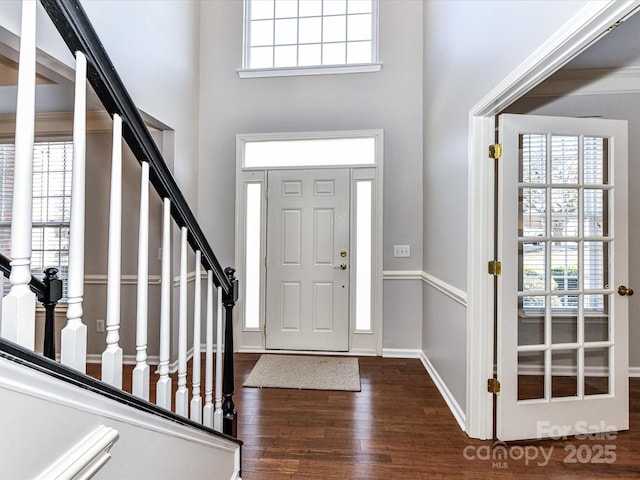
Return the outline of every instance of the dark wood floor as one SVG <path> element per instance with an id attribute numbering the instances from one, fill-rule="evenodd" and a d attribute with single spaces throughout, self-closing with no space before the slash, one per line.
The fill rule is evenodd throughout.
<path id="1" fill-rule="evenodd" d="M 494 442 L 471 440 L 461 430 L 419 360 L 366 357 L 359 358 L 362 386 L 361 393 L 243 388 L 242 384 L 260 355 L 236 355 L 236 403 L 239 414 L 238 436 L 243 440 L 243 480 L 290 479 L 424 479 L 453 478 L 471 479 L 492 478 L 559 478 L 640 478 L 640 382 L 633 378 L 631 393 L 631 431 L 618 434 L 617 439 L 593 439 L 514 443 L 507 446 L 507 459 L 501 460 L 483 459 Z M 542 453 L 551 459 L 546 465 Z"/>
<path id="2" fill-rule="evenodd" d="M 640 379 L 631 379 L 630 431 L 619 433 L 615 439 L 571 439 L 564 441 L 518 442 L 507 445 L 505 451 L 491 441 L 471 440 L 461 430 L 419 360 L 359 357 L 362 392 L 340 392 L 243 388 L 243 383 L 260 356 L 256 354 L 235 354 L 236 393 L 234 397 L 238 414 L 238 435 L 244 442 L 242 463 L 244 480 L 331 479 L 393 480 L 454 478 L 459 479 L 545 479 L 640 478 Z M 130 388 L 130 375 L 125 368 L 124 389 Z M 507 454 L 505 459 L 491 459 L 500 451 Z M 100 374 L 94 365 L 88 370 L 95 375 Z"/>

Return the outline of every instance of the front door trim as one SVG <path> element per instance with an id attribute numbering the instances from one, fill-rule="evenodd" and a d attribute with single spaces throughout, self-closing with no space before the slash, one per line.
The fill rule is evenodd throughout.
<path id="1" fill-rule="evenodd" d="M 352 131 L 258 134 L 240 134 L 236 136 L 236 209 L 235 262 L 238 278 L 245 279 L 245 227 L 246 217 L 245 192 L 247 185 L 258 184 L 264 194 L 266 188 L 267 174 L 269 170 L 281 169 L 292 170 L 296 168 L 291 166 L 277 167 L 245 168 L 243 160 L 245 147 L 248 142 L 317 139 L 335 139 L 370 138 L 374 139 L 375 145 L 374 163 L 369 164 L 317 165 L 296 167 L 301 169 L 320 168 L 345 168 L 350 170 L 351 190 L 355 191 L 356 182 L 370 180 L 372 184 L 372 232 L 371 265 L 372 269 L 371 302 L 371 331 L 357 331 L 352 320 L 349 329 L 349 351 L 340 354 L 353 355 L 382 355 L 382 346 L 383 250 L 383 130 L 359 130 Z M 261 288 L 260 323 L 253 328 L 245 328 L 243 302 L 239 301 L 236 307 L 238 321 L 234 326 L 237 350 L 243 352 L 266 352 L 264 332 L 265 319 L 264 314 L 264 303 L 265 269 L 261 268 Z M 266 251 L 266 201 L 261 204 L 261 257 Z M 240 281 L 240 300 L 244 294 L 244 284 Z M 354 216 L 352 211 L 351 228 L 355 232 Z M 354 308 L 352 296 L 350 309 L 352 313 Z M 295 353 L 319 353 L 297 351 Z"/>

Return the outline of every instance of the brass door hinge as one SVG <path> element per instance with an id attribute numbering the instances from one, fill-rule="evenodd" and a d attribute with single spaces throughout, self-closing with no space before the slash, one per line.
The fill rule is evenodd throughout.
<path id="1" fill-rule="evenodd" d="M 491 379 L 488 379 L 487 388 L 488 393 L 490 393 L 496 395 L 500 395 L 501 391 L 501 387 L 500 383 L 497 379 L 493 378 L 489 378 Z"/>
<path id="2" fill-rule="evenodd" d="M 501 262 L 499 261 L 489 261 L 488 264 L 488 273 L 491 275 L 501 275 Z"/>
<path id="3" fill-rule="evenodd" d="M 494 144 L 489 146 L 489 157 L 493 159 L 498 159 L 502 157 L 502 145 L 500 144 Z"/>

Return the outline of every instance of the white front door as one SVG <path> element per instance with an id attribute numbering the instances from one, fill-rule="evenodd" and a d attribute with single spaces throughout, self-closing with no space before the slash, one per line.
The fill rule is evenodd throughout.
<path id="1" fill-rule="evenodd" d="M 350 169 L 303 169 L 297 170 L 272 170 L 268 172 L 266 303 L 266 349 L 349 351 L 349 305 L 350 223 L 349 215 L 350 195 Z"/>
<path id="2" fill-rule="evenodd" d="M 499 121 L 503 155 L 500 161 L 499 190 L 498 239 L 502 273 L 498 281 L 498 351 L 497 374 L 502 393 L 497 397 L 497 437 L 504 441 L 522 439 L 571 436 L 577 434 L 628 429 L 628 288 L 627 143 L 627 125 L 625 121 L 513 115 L 501 115 Z"/>

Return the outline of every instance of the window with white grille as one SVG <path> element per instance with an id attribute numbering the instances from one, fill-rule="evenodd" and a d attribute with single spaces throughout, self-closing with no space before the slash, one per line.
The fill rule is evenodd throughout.
<path id="1" fill-rule="evenodd" d="M 372 64 L 378 62 L 377 49 L 377 0 L 245 0 L 245 18 L 244 69 L 282 69 Z"/>
<path id="2" fill-rule="evenodd" d="M 68 140 L 58 142 L 39 142 L 34 145 L 33 171 L 32 248 L 31 271 L 35 277 L 41 279 L 45 268 L 54 267 L 58 269 L 58 275 L 63 281 L 63 299 L 66 298 L 68 269 L 69 233 L 71 202 L 71 183 L 73 148 L 73 143 Z M 0 144 L 0 252 L 11 258 L 11 228 L 14 166 L 14 144 Z M 5 290 L 9 289 L 9 282 L 5 282 Z"/>

